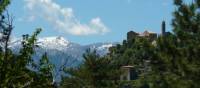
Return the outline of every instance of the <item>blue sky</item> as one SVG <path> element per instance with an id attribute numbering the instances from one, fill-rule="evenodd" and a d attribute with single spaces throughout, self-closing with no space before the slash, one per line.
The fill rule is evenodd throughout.
<path id="1" fill-rule="evenodd" d="M 172 13 L 175 9 L 172 0 L 13 0 L 9 8 L 9 12 L 12 13 L 15 19 L 14 24 L 15 28 L 13 32 L 13 36 L 19 37 L 23 34 L 31 34 L 37 27 L 43 28 L 43 30 L 39 37 L 58 36 L 62 36 L 71 41 L 82 44 L 87 44 L 99 42 L 119 42 L 126 38 L 126 33 L 131 30 L 138 32 L 142 32 L 145 30 L 147 30 L 155 32 L 160 33 L 160 24 L 164 19 L 167 23 L 167 30 L 171 30 L 170 26 L 172 17 Z"/>

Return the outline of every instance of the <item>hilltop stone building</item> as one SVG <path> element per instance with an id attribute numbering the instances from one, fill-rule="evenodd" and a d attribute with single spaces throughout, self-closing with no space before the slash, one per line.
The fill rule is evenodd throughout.
<path id="1" fill-rule="evenodd" d="M 127 41 L 131 41 L 132 40 L 136 37 L 144 37 L 148 39 L 153 43 L 157 41 L 155 41 L 158 37 L 159 36 L 165 36 L 170 34 L 170 32 L 166 32 L 166 26 L 165 21 L 163 21 L 161 27 L 161 33 L 160 35 L 154 32 L 151 32 L 147 30 L 142 33 L 138 33 L 133 31 L 128 32 L 127 35 Z M 137 74 L 134 69 L 134 66 L 133 66 L 127 65 L 129 66 L 122 66 L 121 69 L 123 73 L 122 75 L 121 73 L 120 80 L 121 80 L 125 81 L 124 80 L 128 81 L 135 80 L 137 78 Z"/>

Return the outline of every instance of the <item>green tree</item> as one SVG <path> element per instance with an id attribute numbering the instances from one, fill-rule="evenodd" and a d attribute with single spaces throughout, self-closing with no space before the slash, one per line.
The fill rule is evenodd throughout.
<path id="1" fill-rule="evenodd" d="M 22 41 L 23 48 L 21 49 L 19 54 L 15 54 L 11 52 L 12 51 L 8 49 L 9 51 L 6 58 L 5 57 L 5 52 L 2 51 L 1 54 L 1 58 L 0 69 L 1 67 L 0 74 L 1 79 L 0 82 L 0 87 L 5 88 L 25 87 L 31 87 L 35 88 L 35 87 L 39 88 L 46 87 L 53 87 L 53 80 L 52 65 L 49 63 L 48 59 L 45 54 L 42 58 L 39 65 L 36 64 L 32 58 L 32 56 L 34 53 L 35 44 L 36 40 L 36 36 L 38 35 L 41 30 L 42 29 L 38 29 L 30 38 L 26 35 L 27 36 L 23 36 L 23 43 Z"/>
<path id="2" fill-rule="evenodd" d="M 194 0 L 192 3 L 188 4 L 185 3 L 181 0 L 174 0 L 174 4 L 176 5 L 176 10 L 174 13 L 174 19 L 172 20 L 173 30 L 174 33 L 170 35 L 164 36 L 160 36 L 156 41 L 156 45 L 154 48 L 153 58 L 151 58 L 150 63 L 151 70 L 148 74 L 141 77 L 140 77 L 138 81 L 146 81 L 148 85 L 148 87 L 153 88 L 198 88 L 199 86 L 200 80 L 199 82 L 200 68 L 199 70 L 200 63 L 199 54 L 200 50 L 199 46 L 200 42 L 199 43 L 200 33 L 200 28 L 199 24 L 200 20 L 200 11 L 199 13 L 200 5 L 200 0 Z"/>
<path id="3" fill-rule="evenodd" d="M 149 38 L 136 36 L 137 34 L 132 35 L 128 35 L 127 40 L 124 40 L 122 44 L 119 44 L 111 48 L 109 54 L 105 56 L 107 58 L 101 58 L 93 54 L 86 54 L 84 62 L 79 67 L 74 69 L 70 69 L 68 72 L 70 76 L 64 79 L 62 86 L 69 87 L 69 88 L 74 87 L 87 87 L 91 88 L 106 87 L 99 78 L 106 80 L 111 77 L 116 83 L 121 85 L 125 85 L 127 84 L 134 88 L 199 88 L 200 80 L 200 58 L 199 60 L 200 54 L 200 15 L 200 0 L 195 0 L 189 4 L 187 4 L 181 0 L 174 0 L 174 5 L 175 3 L 176 9 L 174 13 L 173 12 L 174 17 L 172 21 L 173 32 L 166 35 L 160 36 L 152 42 Z M 116 82 L 116 77 L 112 78 L 112 76 L 104 74 L 105 73 L 111 74 L 110 69 L 119 74 L 114 76 L 120 76 L 120 67 L 124 65 L 133 65 L 139 77 L 135 80 L 127 82 L 119 81 L 121 82 Z M 102 63 L 104 59 L 107 63 Z M 109 68 L 107 69 L 101 69 L 103 68 Z M 108 83 L 111 85 L 113 83 Z M 104 75 L 104 77 L 101 76 Z"/>
<path id="4" fill-rule="evenodd" d="M 9 3 L 10 5 L 10 0 L 0 0 L 0 16 L 6 8 Z"/>
<path id="5" fill-rule="evenodd" d="M 112 64 L 111 59 L 107 57 L 100 57 L 96 52 L 86 51 L 88 52 L 83 55 L 84 59 L 84 61 L 79 67 L 75 68 L 71 68 L 66 70 L 66 72 L 69 76 L 63 78 L 61 85 L 61 88 L 116 88 L 118 84 L 117 85 L 118 77 L 119 77 L 118 72 L 114 69 L 116 68 L 111 65 Z"/>
<path id="6" fill-rule="evenodd" d="M 199 70 L 200 63 L 199 54 L 200 50 L 199 46 L 200 42 L 200 24 L 200 0 L 195 0 L 189 4 L 184 3 L 182 0 L 174 0 L 174 4 L 176 5 L 176 9 L 174 13 L 174 18 L 172 21 L 173 29 L 173 33 L 168 35 L 163 36 L 159 36 L 154 45 L 152 42 L 145 38 L 141 38 L 136 36 L 131 37 L 131 38 L 124 41 L 122 45 L 117 45 L 111 49 L 111 56 L 119 66 L 124 65 L 133 65 L 138 72 L 139 78 L 132 82 L 134 87 L 143 88 L 143 87 L 148 88 L 198 88 L 199 82 L 200 68 Z"/>
<path id="7" fill-rule="evenodd" d="M 37 46 L 35 43 L 36 43 L 37 39 L 36 39 L 38 35 L 41 31 L 41 30 L 39 27 L 31 36 L 27 35 L 23 35 L 22 45 L 22 49 L 21 47 L 19 54 L 16 54 L 11 51 L 8 47 L 9 47 L 10 38 L 13 28 L 13 23 L 12 25 L 13 20 L 8 13 L 6 14 L 2 14 L 6 7 L 9 3 L 9 0 L 0 0 L 0 16 L 1 14 L 0 21 L 0 34 L 1 32 L 0 41 L 0 88 L 36 88 L 34 87 L 41 88 L 45 87 L 50 88 L 55 87 L 53 79 L 53 75 L 52 70 L 53 67 L 51 63 L 49 63 L 46 53 L 44 55 L 40 61 L 40 63 L 38 64 L 33 60 L 32 56 L 34 53 Z"/>

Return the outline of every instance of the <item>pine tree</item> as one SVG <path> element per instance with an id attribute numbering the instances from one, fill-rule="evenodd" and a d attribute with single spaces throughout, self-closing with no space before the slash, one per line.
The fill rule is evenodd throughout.
<path id="1" fill-rule="evenodd" d="M 186 4 L 181 0 L 174 0 L 174 4 L 176 5 L 176 10 L 174 13 L 174 19 L 172 20 L 173 28 L 174 33 L 170 35 L 164 36 L 159 37 L 156 42 L 156 45 L 155 50 L 153 54 L 153 58 L 151 60 L 151 70 L 152 70 L 149 74 L 145 76 L 146 78 L 141 80 L 143 80 L 147 81 L 149 87 L 152 88 L 198 88 L 199 82 L 199 78 L 200 72 L 199 68 L 200 64 L 199 53 L 200 48 L 199 47 L 200 42 L 199 41 L 200 36 L 199 27 L 199 18 L 200 14 L 199 9 L 199 0 L 196 0 L 190 4 Z"/>
<path id="2" fill-rule="evenodd" d="M 114 80 L 119 77 L 118 73 L 111 64 L 112 63 L 110 59 L 107 57 L 100 57 L 96 52 L 86 51 L 88 52 L 83 55 L 84 59 L 84 62 L 77 68 L 70 68 L 65 72 L 70 75 L 68 76 L 63 78 L 62 82 L 61 83 L 61 88 L 96 88 L 117 88 L 118 86 L 117 81 L 119 80 Z"/>

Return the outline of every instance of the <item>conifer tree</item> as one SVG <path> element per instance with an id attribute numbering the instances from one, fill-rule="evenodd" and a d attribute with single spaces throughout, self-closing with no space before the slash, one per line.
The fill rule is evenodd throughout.
<path id="1" fill-rule="evenodd" d="M 77 68 L 70 68 L 66 70 L 66 73 L 70 75 L 68 76 L 63 78 L 62 82 L 61 83 L 61 88 L 117 88 L 118 86 L 117 82 L 119 79 L 118 80 L 119 75 L 116 75 L 119 73 L 113 68 L 115 67 L 112 67 L 110 58 L 106 57 L 101 57 L 94 51 L 95 52 L 89 51 L 88 51 L 83 55 L 84 59 L 84 62 Z M 114 79 L 118 78 L 117 79 L 117 80 Z"/>
<path id="2" fill-rule="evenodd" d="M 146 78 L 142 80 L 148 81 L 147 82 L 149 87 L 152 88 L 198 88 L 200 83 L 199 78 L 200 72 L 199 68 L 200 64 L 199 54 L 200 50 L 199 46 L 200 42 L 199 43 L 200 34 L 199 29 L 200 31 L 199 23 L 200 19 L 199 18 L 200 14 L 199 9 L 199 4 L 200 0 L 193 0 L 195 1 L 187 5 L 184 1 L 180 0 L 174 0 L 174 4 L 176 5 L 176 10 L 174 13 L 174 19 L 172 20 L 173 30 L 174 34 L 159 37 L 156 42 L 155 50 L 153 54 L 153 58 L 151 60 L 151 70 L 152 70 L 149 74 L 145 76 Z"/>

